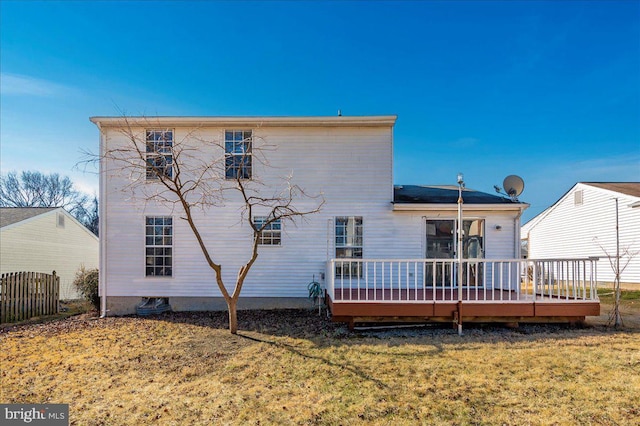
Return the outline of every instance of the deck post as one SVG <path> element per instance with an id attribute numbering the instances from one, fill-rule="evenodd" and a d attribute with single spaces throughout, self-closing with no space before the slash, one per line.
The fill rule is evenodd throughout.
<path id="1" fill-rule="evenodd" d="M 462 298 L 463 276 L 463 215 L 462 211 L 463 205 L 462 189 L 464 188 L 463 174 L 458 172 L 457 181 L 459 188 L 459 196 L 457 201 L 458 209 L 457 213 L 458 217 L 457 220 L 458 242 L 456 247 L 458 263 L 457 279 L 458 301 L 458 334 L 462 337 L 462 318 L 461 314 L 462 308 Z"/>
<path id="2" fill-rule="evenodd" d="M 457 306 L 457 312 L 455 313 L 457 317 L 457 323 L 458 335 L 461 336 L 463 335 L 462 326 L 462 301 L 458 301 Z"/>

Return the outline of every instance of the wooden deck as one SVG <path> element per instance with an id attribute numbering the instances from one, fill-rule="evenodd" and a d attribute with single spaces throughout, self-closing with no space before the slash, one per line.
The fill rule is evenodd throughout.
<path id="1" fill-rule="evenodd" d="M 454 289 L 334 289 L 334 295 L 326 294 L 326 300 L 335 322 L 347 322 L 352 328 L 355 323 L 388 322 L 502 322 L 506 323 L 523 322 L 579 322 L 584 320 L 586 316 L 596 316 L 600 314 L 600 306 L 598 301 L 556 296 L 526 294 L 503 290 L 486 290 L 482 288 L 466 288 L 462 290 L 462 301 L 458 302 L 458 291 Z"/>
<path id="2" fill-rule="evenodd" d="M 458 261 L 450 259 L 332 259 L 327 262 L 326 300 L 334 321 L 347 322 L 352 326 L 356 323 L 377 322 L 418 322 L 453 321 L 459 326 L 464 322 L 582 322 L 585 317 L 599 315 L 600 307 L 597 292 L 596 258 L 580 259 L 482 259 L 464 260 L 459 268 Z"/>

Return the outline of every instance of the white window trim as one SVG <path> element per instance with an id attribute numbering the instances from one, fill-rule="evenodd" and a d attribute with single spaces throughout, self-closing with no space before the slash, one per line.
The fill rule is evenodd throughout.
<path id="1" fill-rule="evenodd" d="M 176 276 L 175 253 L 175 219 L 173 216 L 164 214 L 148 214 L 143 217 L 143 248 L 142 272 L 142 276 L 147 280 L 173 280 Z M 146 226 L 147 228 L 146 222 L 147 218 L 159 218 L 159 217 L 172 219 L 172 242 L 171 246 L 150 246 L 146 244 Z M 146 275 L 146 249 L 152 247 L 171 247 L 171 267 L 172 275 Z"/>
<path id="2" fill-rule="evenodd" d="M 254 160 L 253 156 L 255 135 L 254 129 L 224 129 L 222 133 L 224 154 L 223 175 L 225 180 L 235 180 L 237 177 L 227 177 L 227 158 L 232 157 L 239 157 L 243 158 L 245 157 L 250 159 L 250 167 L 248 167 L 249 173 L 249 177 L 242 177 L 241 180 L 250 180 L 254 179 Z M 242 154 L 228 153 L 226 147 L 227 143 L 226 132 L 236 133 L 235 132 L 243 132 L 243 143 L 245 142 L 244 133 L 249 132 L 251 133 L 250 142 L 250 148 L 248 153 L 246 152 Z M 228 142 L 239 142 L 234 140 Z"/>
<path id="3" fill-rule="evenodd" d="M 333 235 L 334 257 L 338 262 L 335 267 L 335 272 L 336 276 L 358 280 L 362 278 L 363 271 L 359 264 L 350 264 L 349 269 L 346 273 L 342 270 L 343 265 L 340 261 L 348 262 L 351 260 L 360 260 L 365 259 L 365 220 L 364 216 L 356 215 L 340 215 L 333 218 Z M 337 245 L 337 225 L 338 219 L 344 219 L 342 218 L 351 219 L 360 219 L 362 232 L 361 233 L 361 245 Z M 361 251 L 361 256 L 357 257 L 338 257 L 337 251 L 341 248 L 359 248 Z"/>
<path id="4" fill-rule="evenodd" d="M 278 219 L 277 221 L 280 225 L 280 230 L 272 230 L 270 229 L 265 231 L 272 232 L 279 232 L 279 244 L 264 244 L 261 242 L 262 238 L 262 232 L 260 232 L 258 245 L 262 248 L 263 247 L 283 247 L 283 226 L 282 219 Z M 255 225 L 256 219 L 264 219 L 266 222 L 267 216 L 254 216 L 252 220 Z M 274 221 L 271 225 L 273 225 Z"/>
<path id="5" fill-rule="evenodd" d="M 365 258 L 364 252 L 365 240 L 365 233 L 364 216 L 344 215 L 334 217 L 333 229 L 334 235 L 333 241 L 334 243 L 334 257 L 337 258 L 337 248 L 360 248 L 362 251 L 362 257 L 358 257 L 344 258 L 347 259 L 358 259 Z M 338 245 L 336 241 L 337 237 L 337 224 L 338 220 L 343 218 L 347 218 L 348 219 L 352 218 L 361 220 L 362 236 L 362 240 L 361 245 L 354 245 L 350 246 L 346 245 Z"/>
<path id="6" fill-rule="evenodd" d="M 169 177 L 172 177 L 174 173 L 174 163 L 173 148 L 175 145 L 175 129 L 171 128 L 146 128 L 144 131 L 144 136 L 145 170 L 145 181 L 150 182 L 157 182 L 160 178 L 155 174 L 151 177 L 148 167 L 149 167 L 148 162 L 149 158 L 151 158 L 150 154 L 154 154 L 147 151 L 148 144 L 147 135 L 150 132 L 171 132 L 171 146 L 169 154 L 155 151 L 159 157 L 161 154 L 162 156 L 171 158 L 170 167 L 170 173 Z"/>

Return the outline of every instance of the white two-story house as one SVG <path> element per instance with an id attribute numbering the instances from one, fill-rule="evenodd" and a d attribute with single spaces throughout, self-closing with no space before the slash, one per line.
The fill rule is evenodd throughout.
<path id="1" fill-rule="evenodd" d="M 321 198 L 324 202 L 320 211 L 295 222 L 276 223 L 262 234 L 258 259 L 246 279 L 239 303 L 240 308 L 309 306 L 308 283 L 315 279 L 325 288 L 336 317 L 349 316 L 346 312 L 335 313 L 339 302 L 361 302 L 368 307 L 357 316 L 374 316 L 384 311 L 381 301 L 387 304 L 410 299 L 439 307 L 410 314 L 422 317 L 451 316 L 451 312 L 440 313 L 443 303 L 472 297 L 476 300 L 506 302 L 505 295 L 495 296 L 493 290 L 518 291 L 523 267 L 520 263 L 520 217 L 527 204 L 512 199 L 465 189 L 462 193 L 463 224 L 462 251 L 466 262 L 460 287 L 456 264 L 458 241 L 458 186 L 393 185 L 393 156 L 395 116 L 333 117 L 108 117 L 91 117 L 100 130 L 101 162 L 100 192 L 101 208 L 101 291 L 105 315 L 133 313 L 143 297 L 167 297 L 173 310 L 210 310 L 226 308 L 209 268 L 180 206 L 149 195 L 157 184 L 152 175 L 137 176 L 103 155 L 129 143 L 135 134 L 141 150 L 161 139 L 167 151 L 179 141 L 187 140 L 196 153 L 192 158 L 225 158 L 210 169 L 223 185 L 240 171 L 249 186 L 255 181 L 257 191 L 272 192 L 287 178 L 313 197 L 298 201 L 310 208 Z M 194 220 L 216 262 L 222 265 L 224 281 L 232 286 L 239 269 L 251 253 L 252 230 L 241 220 L 242 200 L 233 194 L 221 202 L 195 209 Z M 514 262 L 495 265 L 486 263 L 493 259 Z M 178 160 L 166 155 L 167 165 Z M 265 220 L 254 212 L 253 221 Z"/>

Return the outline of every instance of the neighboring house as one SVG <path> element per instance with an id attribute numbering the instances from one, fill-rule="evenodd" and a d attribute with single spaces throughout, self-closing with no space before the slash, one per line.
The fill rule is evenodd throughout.
<path id="1" fill-rule="evenodd" d="M 555 203 L 523 226 L 521 232 L 521 237 L 528 246 L 529 258 L 556 258 L 601 257 L 597 264 L 599 281 L 612 283 L 616 277 L 609 260 L 615 262 L 617 246 L 616 239 L 618 235 L 622 266 L 629 261 L 621 276 L 621 283 L 640 285 L 640 182 L 580 182 L 575 185 Z"/>
<path id="2" fill-rule="evenodd" d="M 433 293 L 422 292 L 424 317 L 451 316 L 457 305 L 449 299 L 458 295 L 455 273 L 458 186 L 393 186 L 393 132 L 396 116 L 337 117 L 126 117 L 91 117 L 100 130 L 101 154 L 128 144 L 128 130 L 141 137 L 140 150 L 157 145 L 157 135 L 161 135 L 164 159 L 171 162 L 170 148 L 176 140 L 217 141 L 217 145 L 201 143 L 201 150 L 229 160 L 216 171 L 223 180 L 239 163 L 233 157 L 240 142 L 244 152 L 251 152 L 254 142 L 270 145 L 262 160 L 244 163 L 245 178 L 259 180 L 268 194 L 285 175 L 293 175 L 292 182 L 311 195 L 322 194 L 325 203 L 321 211 L 295 224 L 279 224 L 264 236 L 257 260 L 245 281 L 239 307 L 309 306 L 307 284 L 315 277 L 325 288 L 335 316 L 338 304 L 345 301 L 347 289 L 381 288 L 431 286 Z M 216 284 L 213 271 L 209 268 L 179 208 L 163 205 L 153 199 L 132 196 L 130 172 L 102 159 L 100 189 L 101 211 L 101 290 L 104 314 L 133 313 L 143 297 L 167 297 L 174 310 L 226 309 Z M 463 190 L 463 214 L 465 273 L 463 286 L 473 286 L 475 298 L 484 298 L 482 310 L 496 307 L 486 301 L 498 297 L 491 291 L 499 288 L 512 293 L 508 300 L 515 301 L 520 258 L 520 216 L 528 204 L 467 189 Z M 240 220 L 241 201 L 230 199 L 224 205 L 196 211 L 203 239 L 222 268 L 225 282 L 232 287 L 240 265 L 249 258 L 252 230 Z M 512 259 L 513 266 L 491 264 L 491 259 Z M 148 173 L 144 189 L 158 185 Z M 447 309 L 433 310 L 433 303 L 441 303 Z M 157 234 L 171 235 L 171 239 L 156 239 Z M 262 220 L 258 211 L 253 220 Z M 369 302 L 368 308 L 381 307 Z M 337 317 L 350 316 L 342 312 Z"/>
<path id="3" fill-rule="evenodd" d="M 99 246 L 98 238 L 62 208 L 0 208 L 0 274 L 20 271 L 50 273 L 55 270 L 60 279 L 60 296 L 61 300 L 80 298 L 72 284 L 75 274 L 82 265 L 88 268 L 98 268 Z"/>

